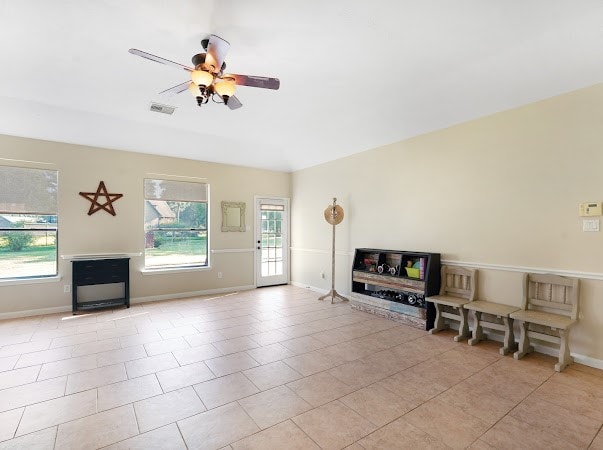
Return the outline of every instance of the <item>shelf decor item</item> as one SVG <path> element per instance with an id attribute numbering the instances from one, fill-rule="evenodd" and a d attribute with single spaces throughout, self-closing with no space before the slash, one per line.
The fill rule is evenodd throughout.
<path id="1" fill-rule="evenodd" d="M 416 268 L 409 267 L 405 268 L 407 275 L 408 276 L 412 278 L 420 278 L 420 270 L 417 268 Z"/>
<path id="2" fill-rule="evenodd" d="M 330 292 L 323 296 L 319 297 L 319 300 L 323 300 L 331 296 L 331 303 L 333 303 L 335 298 L 339 298 L 343 301 L 348 301 L 348 299 L 335 291 L 335 232 L 336 226 L 342 222 L 344 217 L 344 212 L 342 207 L 336 204 L 337 199 L 333 197 L 333 203 L 324 210 L 324 215 L 326 222 L 332 225 L 332 274 L 331 278 L 332 284 Z"/>
<path id="3" fill-rule="evenodd" d="M 116 213 L 113 207 L 113 202 L 123 197 L 123 194 L 115 193 L 108 193 L 107 189 L 103 181 L 100 182 L 96 192 L 79 192 L 79 195 L 87 199 L 91 204 L 87 214 L 90 216 L 101 209 L 116 217 Z M 105 199 L 103 202 L 99 201 L 99 197 L 104 197 Z"/>

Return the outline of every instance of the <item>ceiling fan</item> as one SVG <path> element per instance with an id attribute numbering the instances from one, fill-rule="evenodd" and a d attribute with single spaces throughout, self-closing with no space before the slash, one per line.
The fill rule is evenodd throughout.
<path id="1" fill-rule="evenodd" d="M 280 86 L 279 78 L 224 73 L 226 66 L 224 59 L 229 49 L 230 45 L 227 41 L 215 35 L 211 35 L 206 39 L 201 40 L 201 44 L 206 53 L 195 54 L 192 58 L 193 68 L 137 49 L 129 49 L 130 53 L 144 58 L 189 72 L 191 79 L 159 93 L 162 94 L 177 94 L 189 90 L 196 98 L 199 107 L 211 100 L 217 103 L 223 103 L 232 110 L 240 108 L 242 104 L 234 94 L 236 85 L 278 90 Z"/>

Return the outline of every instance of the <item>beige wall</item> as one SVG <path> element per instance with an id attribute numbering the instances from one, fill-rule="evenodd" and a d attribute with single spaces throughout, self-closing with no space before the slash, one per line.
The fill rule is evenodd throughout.
<path id="1" fill-rule="evenodd" d="M 47 167 L 59 170 L 59 254 L 112 253 L 136 253 L 144 251 L 143 214 L 143 180 L 149 173 L 206 178 L 210 186 L 210 244 L 212 249 L 254 249 L 253 226 L 254 195 L 290 197 L 290 174 L 174 158 L 156 156 L 5 136 L 0 136 L 0 158 L 53 163 Z M 171 274 L 142 275 L 140 271 L 144 265 L 143 257 L 134 257 L 131 261 L 131 294 L 133 298 L 164 296 L 192 292 L 254 285 L 253 253 L 219 253 L 211 255 L 211 270 Z M 70 262 L 59 259 L 59 273 L 63 279 L 58 282 L 38 284 L 0 285 L 0 314 L 29 310 L 69 306 L 71 301 L 70 294 L 63 293 L 63 285 L 71 282 Z M 117 214 L 115 218 L 102 210 L 88 217 L 89 202 L 77 194 L 81 191 L 94 191 L 102 179 L 110 192 L 125 194 L 114 205 Z M 246 232 L 221 232 L 221 200 L 247 203 L 246 222 L 251 228 Z M 217 279 L 217 271 L 223 272 L 223 279 Z"/>
<path id="2" fill-rule="evenodd" d="M 582 281 L 581 318 L 571 337 L 572 352 L 603 361 L 603 232 L 581 232 L 581 219 L 578 215 L 578 203 L 603 201 L 603 183 L 600 171 L 603 165 L 603 83 L 592 87 L 376 149 L 294 173 L 292 179 L 292 282 L 324 289 L 330 289 L 330 226 L 323 220 L 322 211 L 336 196 L 347 214 L 343 223 L 337 227 L 337 290 L 349 293 L 351 256 L 355 248 L 364 247 L 439 252 L 444 260 L 503 266 L 480 270 L 479 294 L 483 299 L 519 305 L 521 297 L 521 273 L 512 270 L 535 269 L 589 273 Z M 327 275 L 324 280 L 319 275 L 324 271 Z"/>

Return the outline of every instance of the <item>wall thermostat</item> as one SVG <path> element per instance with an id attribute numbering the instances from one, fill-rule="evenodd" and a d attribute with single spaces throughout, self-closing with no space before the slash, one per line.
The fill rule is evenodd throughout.
<path id="1" fill-rule="evenodd" d="M 602 202 L 596 203 L 581 203 L 579 206 L 579 212 L 580 216 L 602 216 Z"/>

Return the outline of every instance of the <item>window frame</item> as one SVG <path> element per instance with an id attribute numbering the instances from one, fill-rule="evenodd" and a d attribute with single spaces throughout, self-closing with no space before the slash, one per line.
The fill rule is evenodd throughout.
<path id="1" fill-rule="evenodd" d="M 55 172 L 54 180 L 56 184 L 55 203 L 51 209 L 55 212 L 47 212 L 19 211 L 16 209 L 4 212 L 0 212 L 0 216 L 21 216 L 25 218 L 34 216 L 43 217 L 55 217 L 55 222 L 47 222 L 47 227 L 26 227 L 24 224 L 23 228 L 0 226 L 0 236 L 4 236 L 8 233 L 19 232 L 49 232 L 54 233 L 54 273 L 37 273 L 19 276 L 5 276 L 0 271 L 0 284 L 4 284 L 14 282 L 25 282 L 39 280 L 56 279 L 59 275 L 59 225 L 58 194 L 59 172 L 57 169 L 48 169 L 50 168 L 20 166 L 7 164 L 0 164 L 0 168 L 15 169 L 33 171 Z M 23 177 L 23 183 L 27 183 L 27 177 Z M 17 251 L 12 251 L 13 254 L 17 254 Z"/>
<path id="2" fill-rule="evenodd" d="M 155 272 L 182 272 L 194 270 L 202 270 L 210 268 L 210 209 L 209 184 L 205 182 L 184 180 L 176 180 L 168 178 L 145 178 L 143 184 L 145 187 L 143 194 L 143 200 L 144 204 L 143 211 L 144 218 L 143 222 L 144 242 L 144 251 L 143 255 L 144 261 L 142 272 L 152 273 Z M 174 264 L 148 265 L 147 260 L 149 247 L 147 247 L 147 236 L 149 232 L 170 232 L 190 232 L 205 233 L 205 263 L 190 263 Z M 205 204 L 205 222 L 202 226 L 192 227 L 185 227 L 161 226 L 159 218 L 157 225 L 152 227 L 147 228 L 147 208 L 152 207 L 151 201 L 180 202 L 178 203 Z M 192 183 L 203 185 L 205 190 L 205 200 L 181 200 L 163 199 L 155 197 L 149 198 L 146 193 L 146 184 L 147 180 L 159 181 L 171 183 Z M 201 252 L 199 255 L 204 256 Z"/>

